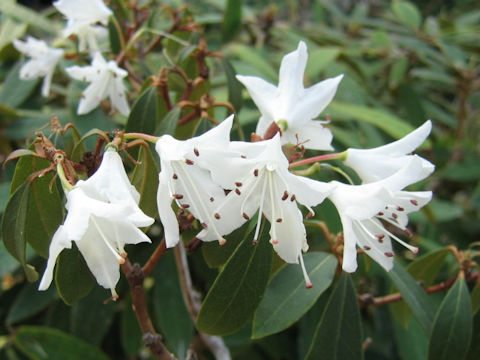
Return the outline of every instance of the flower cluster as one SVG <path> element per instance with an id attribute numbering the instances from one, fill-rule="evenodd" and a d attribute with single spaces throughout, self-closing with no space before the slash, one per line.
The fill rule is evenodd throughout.
<path id="1" fill-rule="evenodd" d="M 83 1 L 71 0 L 59 0 L 53 3 L 57 10 L 67 18 L 66 27 L 61 31 L 61 36 L 65 38 L 76 36 L 78 40 L 78 52 L 84 52 L 88 51 L 92 59 L 91 65 L 82 67 L 76 66 L 70 66 L 65 69 L 66 73 L 74 79 L 91 83 L 83 92 L 77 111 L 79 115 L 86 114 L 99 106 L 100 102 L 108 97 L 114 109 L 127 116 L 130 111 L 126 96 L 126 90 L 122 79 L 127 76 L 127 72 L 118 66 L 114 60 L 106 61 L 102 56 L 99 45 L 98 40 L 106 37 L 107 33 L 105 27 L 112 12 L 101 0 L 87 0 Z M 20 71 L 20 79 L 28 79 L 44 77 L 42 92 L 43 97 L 49 96 L 51 83 L 55 68 L 64 55 L 65 49 L 50 47 L 45 41 L 36 39 L 32 37 L 28 37 L 26 42 L 15 40 L 14 45 L 17 50 L 31 58 L 28 62 L 23 65 Z"/>
<path id="2" fill-rule="evenodd" d="M 298 175 L 290 170 L 297 164 L 290 163 L 284 152 L 284 147 L 304 145 L 313 150 L 331 150 L 332 134 L 323 121 L 315 120 L 332 99 L 342 76 L 326 80 L 307 89 L 303 87 L 303 74 L 307 60 L 307 46 L 301 41 L 298 49 L 285 56 L 281 64 L 279 86 L 275 86 L 255 77 L 239 76 L 239 80 L 244 83 L 262 114 L 257 127 L 258 138 L 264 138 L 258 142 L 229 141 L 233 120 L 231 116 L 209 131 L 197 137 L 182 141 L 165 134 L 158 138 L 155 145 L 161 164 L 157 202 L 167 247 L 174 247 L 181 239 L 178 222 L 172 204 L 191 213 L 203 228 L 196 236 L 199 240 L 226 243 L 226 236 L 249 220 L 257 221 L 252 243 L 259 241 L 259 231 L 264 215 L 270 224 L 270 242 L 277 253 L 285 262 L 301 264 L 307 288 L 312 286 L 303 263 L 302 253 L 308 250 L 307 237 L 301 209 L 306 208 L 308 218 L 314 215 L 314 208 L 328 197 L 338 210 L 343 227 L 344 237 L 342 266 L 345 271 L 352 272 L 357 268 L 357 246 L 388 271 L 393 267 L 392 239 L 414 252 L 419 250 L 393 233 L 395 228 L 407 233 L 408 213 L 418 210 L 432 199 L 429 191 L 406 191 L 406 187 L 426 178 L 435 168 L 430 162 L 412 153 L 424 141 L 431 131 L 430 121 L 400 140 L 374 149 L 351 149 L 328 158 L 338 158 L 357 173 L 363 183 L 356 185 L 332 181 L 328 183 Z M 150 225 L 153 221 L 138 208 L 139 194 L 128 181 L 118 154 L 110 147 L 96 173 L 86 181 L 79 181 L 67 194 L 67 218 L 57 231 L 50 246 L 50 258 L 39 289 L 46 289 L 51 281 L 55 259 L 62 249 L 71 247 L 71 240 L 75 241 L 98 282 L 113 292 L 118 278 L 118 264 L 124 260 L 124 244 L 150 240 L 138 228 Z M 116 85 L 102 90 L 113 98 L 121 84 L 114 82 L 123 75 L 96 53 L 92 67 L 110 67 L 115 79 L 99 70 L 99 76 Z M 93 81 L 95 70 L 74 67 L 69 70 L 71 76 Z M 86 111 L 92 108 L 96 102 L 84 100 L 79 107 Z M 84 93 L 96 92 L 93 82 Z"/>

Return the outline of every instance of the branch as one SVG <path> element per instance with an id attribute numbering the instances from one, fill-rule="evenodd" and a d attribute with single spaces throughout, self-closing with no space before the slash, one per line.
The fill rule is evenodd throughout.
<path id="1" fill-rule="evenodd" d="M 132 306 L 143 335 L 143 342 L 151 351 L 157 359 L 164 360 L 168 360 L 175 359 L 174 355 L 169 352 L 163 343 L 160 335 L 155 330 L 148 312 L 143 285 L 143 283 L 145 276 L 142 269 L 138 263 L 132 264 L 127 258 L 125 263 L 121 265 L 122 272 L 124 273 L 128 281 L 132 299 Z"/>
<path id="2" fill-rule="evenodd" d="M 165 238 L 164 237 L 150 257 L 146 264 L 142 267 L 143 274 L 145 277 L 150 275 L 154 269 L 159 260 L 161 259 L 166 252 L 167 251 Z"/>
<path id="3" fill-rule="evenodd" d="M 201 308 L 201 301 L 199 293 L 194 289 L 192 283 L 185 251 L 182 241 L 181 240 L 174 250 L 177 268 L 179 275 L 182 292 L 189 312 L 192 319 L 194 322 Z M 230 360 L 231 356 L 221 337 L 209 335 L 199 332 L 201 339 L 213 354 L 216 359 Z"/>

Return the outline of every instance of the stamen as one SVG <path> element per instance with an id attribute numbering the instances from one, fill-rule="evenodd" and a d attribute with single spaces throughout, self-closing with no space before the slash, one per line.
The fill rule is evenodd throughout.
<path id="1" fill-rule="evenodd" d="M 379 243 L 383 243 L 383 240 L 385 236 L 384 234 L 375 234 L 375 236 L 377 239 Z"/>
<path id="2" fill-rule="evenodd" d="M 290 199 L 292 202 L 296 200 L 296 199 L 295 195 L 292 195 Z"/>
<path id="3" fill-rule="evenodd" d="M 202 224 L 201 222 L 201 225 L 203 229 L 207 229 L 207 224 L 203 222 Z"/>
<path id="4" fill-rule="evenodd" d="M 398 215 L 396 213 L 392 213 L 392 217 L 395 219 L 399 218 L 398 217 Z"/>
<path id="5" fill-rule="evenodd" d="M 173 194 L 172 197 L 178 200 L 183 199 L 184 196 L 181 194 Z"/>
<path id="6" fill-rule="evenodd" d="M 214 197 L 210 197 L 209 201 L 210 199 L 210 202 L 212 202 L 214 201 Z"/>
<path id="7" fill-rule="evenodd" d="M 113 288 L 111 289 L 109 290 L 111 290 L 111 294 L 112 294 L 111 298 L 106 300 L 106 301 L 110 300 L 114 301 L 118 300 L 119 296 L 115 289 Z"/>
<path id="8" fill-rule="evenodd" d="M 270 241 L 273 245 L 277 245 L 279 242 L 279 240 L 277 239 L 271 239 L 271 241 Z"/>
<path id="9" fill-rule="evenodd" d="M 289 195 L 287 191 L 285 190 L 283 195 L 281 199 L 283 200 L 281 201 L 285 201 L 288 197 Z"/>
<path id="10" fill-rule="evenodd" d="M 265 196 L 266 186 L 267 180 L 265 177 L 263 184 L 261 195 L 259 210 L 257 223 L 255 232 L 253 240 L 254 245 L 255 244 L 258 242 L 258 238 L 260 227 L 263 212 L 263 208 Z M 243 203 L 242 206 L 243 208 Z"/>
<path id="11" fill-rule="evenodd" d="M 366 245 L 362 247 L 364 248 L 363 249 L 367 251 L 372 249 L 371 248 L 371 247 Z"/>
<path id="12" fill-rule="evenodd" d="M 399 206 L 397 206 L 397 210 L 400 211 L 404 211 L 404 208 Z"/>
<path id="13" fill-rule="evenodd" d="M 278 223 L 282 223 L 283 219 L 281 218 L 277 218 L 279 219 L 276 219 L 277 224 Z"/>
<path id="14" fill-rule="evenodd" d="M 235 182 L 235 184 L 237 187 L 241 187 L 243 185 L 242 182 Z"/>
<path id="15" fill-rule="evenodd" d="M 237 195 L 241 195 L 241 191 L 237 188 L 236 187 L 235 192 Z"/>
<path id="16" fill-rule="evenodd" d="M 200 155 L 198 149 L 196 148 L 194 148 L 194 154 L 198 157 Z"/>
<path id="17" fill-rule="evenodd" d="M 251 219 L 250 218 L 244 211 L 242 214 L 243 218 L 245 218 L 247 220 Z"/>
<path id="18" fill-rule="evenodd" d="M 413 205 L 418 206 L 418 201 L 414 199 L 411 199 L 410 201 Z"/>
<path id="19" fill-rule="evenodd" d="M 112 246 L 108 240 L 108 239 L 97 222 L 94 215 L 91 215 L 90 218 L 95 227 L 99 233 L 101 238 L 104 242 L 109 250 L 110 250 L 117 260 L 119 264 L 124 264 L 125 262 L 125 258 L 121 257 L 118 253 Z"/>
<path id="20" fill-rule="evenodd" d="M 219 245 L 223 245 L 226 244 L 227 240 L 225 238 L 221 237 L 219 240 Z"/>
<path id="21" fill-rule="evenodd" d="M 303 275 L 305 280 L 306 288 L 309 289 L 313 287 L 313 285 L 307 273 L 303 259 L 302 255 L 300 253 L 299 257 L 299 261 L 302 269 Z"/>
<path id="22" fill-rule="evenodd" d="M 384 255 L 388 257 L 392 257 L 395 255 L 391 252 L 385 252 Z"/>
<path id="23" fill-rule="evenodd" d="M 241 155 L 241 158 L 246 159 L 247 158 L 246 155 Z"/>
<path id="24" fill-rule="evenodd" d="M 382 231 L 384 231 L 388 236 L 392 238 L 411 251 L 416 254 L 419 250 L 418 248 L 411 245 L 402 240 L 393 234 L 382 226 L 378 224 L 374 220 L 370 219 L 369 219 L 374 225 Z"/>
<path id="25" fill-rule="evenodd" d="M 219 220 L 221 217 L 219 213 L 215 213 L 214 215 L 215 219 Z"/>
<path id="26" fill-rule="evenodd" d="M 306 219 L 311 219 L 314 215 L 314 213 L 313 212 L 309 212 L 308 214 L 307 212 Z"/>
<path id="27" fill-rule="evenodd" d="M 378 216 L 382 216 L 385 214 L 382 212 L 378 212 L 377 216 L 378 214 Z"/>
<path id="28" fill-rule="evenodd" d="M 195 163 L 193 161 L 189 159 L 185 159 L 185 163 L 188 165 L 192 165 Z"/>
<path id="29" fill-rule="evenodd" d="M 268 170 L 269 189 L 270 193 L 271 209 L 271 219 L 275 219 L 275 211 L 274 192 L 272 176 L 272 172 Z M 272 240 L 273 245 L 274 244 L 278 244 L 277 236 L 275 227 L 275 223 L 271 223 L 271 233 L 274 240 Z"/>
<path id="30" fill-rule="evenodd" d="M 187 209 L 191 206 L 188 204 L 181 204 L 181 207 L 185 209 Z"/>
<path id="31" fill-rule="evenodd" d="M 174 180 L 177 180 L 178 178 L 177 174 L 174 173 L 172 177 L 173 177 Z"/>
<path id="32" fill-rule="evenodd" d="M 254 176 L 257 177 L 258 177 L 259 171 L 260 170 L 256 169 L 254 171 Z"/>

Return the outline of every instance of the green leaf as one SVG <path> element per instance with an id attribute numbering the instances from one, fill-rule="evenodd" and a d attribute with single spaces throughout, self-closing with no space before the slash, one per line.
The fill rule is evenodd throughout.
<path id="1" fill-rule="evenodd" d="M 319 76 L 328 66 L 331 63 L 340 55 L 341 48 L 337 47 L 321 47 L 313 50 L 309 55 L 308 66 L 306 70 L 306 75 L 311 78 L 315 78 Z"/>
<path id="2" fill-rule="evenodd" d="M 470 298 L 467 286 L 463 277 L 459 277 L 456 281 L 443 300 L 436 314 L 429 343 L 428 356 L 428 360 L 439 360 L 464 359 L 468 351 L 472 335 L 472 319 Z"/>
<path id="3" fill-rule="evenodd" d="M 353 282 L 349 274 L 343 273 L 331 295 L 313 338 L 313 340 L 305 359 L 347 359 L 352 360 L 359 359 L 363 359 L 362 344 L 362 329 L 360 315 L 356 293 Z"/>
<path id="4" fill-rule="evenodd" d="M 177 125 L 178 121 L 180 118 L 181 113 L 181 109 L 178 107 L 174 107 L 162 120 L 155 130 L 155 135 L 160 136 L 166 134 L 173 135 L 175 132 Z"/>
<path id="5" fill-rule="evenodd" d="M 473 319 L 473 326 L 472 337 L 470 347 L 468 353 L 466 357 L 466 360 L 478 360 L 480 357 L 480 312 L 477 312 Z"/>
<path id="6" fill-rule="evenodd" d="M 131 181 L 132 183 L 140 193 L 140 199 L 139 206 L 147 215 L 153 218 L 158 217 L 156 197 L 159 179 L 158 178 L 159 169 L 156 161 L 152 154 L 150 147 L 141 146 L 139 151 L 138 158 L 139 165 L 135 166 L 134 170 L 131 177 Z"/>
<path id="7" fill-rule="evenodd" d="M 152 86 L 146 89 L 138 98 L 134 104 L 128 118 L 126 126 L 126 132 L 140 132 L 148 134 L 153 134 L 155 128 L 159 121 L 158 117 L 159 115 L 159 97 L 157 92 L 157 88 Z"/>
<path id="8" fill-rule="evenodd" d="M 244 241 L 234 252 L 216 279 L 205 299 L 197 319 L 197 329 L 202 332 L 215 335 L 223 335 L 235 332 L 250 320 L 262 297 L 268 282 L 272 260 L 272 248 L 268 240 L 265 221 L 257 244 L 253 245 L 249 240 Z"/>
<path id="9" fill-rule="evenodd" d="M 15 300 L 10 309 L 7 316 L 6 323 L 10 325 L 26 319 L 38 313 L 49 305 L 53 300 L 57 298 L 55 288 L 51 287 L 46 291 L 38 291 L 38 284 L 34 283 L 27 283 L 22 289 L 15 299 Z"/>
<path id="10" fill-rule="evenodd" d="M 59 330 L 46 327 L 34 326 L 22 326 L 13 336 L 14 345 L 29 359 L 34 360 L 66 360 L 108 360 L 108 357 L 94 346 L 90 345 L 79 339 L 65 333 Z"/>
<path id="11" fill-rule="evenodd" d="M 367 122 L 378 127 L 394 138 L 398 139 L 413 131 L 413 127 L 406 122 L 392 114 L 380 109 L 375 109 L 360 105 L 356 105 L 337 102 L 338 101 L 334 101 L 329 105 L 328 109 L 335 118 L 334 114 L 346 116 L 357 121 L 359 120 Z"/>
<path id="12" fill-rule="evenodd" d="M 55 272 L 55 282 L 59 295 L 66 304 L 71 305 L 80 299 L 84 297 L 91 291 L 95 284 L 95 279 L 88 268 L 86 263 L 76 246 L 72 246 L 72 249 L 64 249 L 58 257 Z"/>
<path id="13" fill-rule="evenodd" d="M 267 58 L 266 53 L 257 49 L 244 45 L 236 43 L 230 49 L 234 55 L 238 57 L 241 61 L 252 66 L 257 70 L 258 70 L 258 74 L 253 75 L 261 75 L 267 79 L 268 81 L 272 80 L 276 80 L 278 77 L 276 71 L 270 62 L 266 60 Z"/>
<path id="14" fill-rule="evenodd" d="M 473 289 L 471 293 L 471 297 L 472 309 L 473 314 L 477 313 L 480 308 L 480 285 L 477 283 Z"/>
<path id="15" fill-rule="evenodd" d="M 180 282 L 173 252 L 171 251 L 166 253 L 156 267 L 153 273 L 155 284 L 153 290 L 153 306 L 155 314 L 155 319 L 163 337 L 167 348 L 175 354 L 179 358 L 184 359 L 194 334 L 194 327 L 188 311 L 185 304 L 180 286 Z"/>
<path id="16" fill-rule="evenodd" d="M 108 30 L 110 46 L 112 54 L 119 54 L 121 50 L 121 47 L 120 36 L 115 25 L 114 20 L 113 22 L 111 18 L 108 23 Z"/>
<path id="17" fill-rule="evenodd" d="M 70 333 L 78 338 L 98 347 L 101 345 L 103 339 L 111 326 L 116 309 L 116 304 L 112 301 L 105 303 L 110 294 L 103 287 L 97 286 L 87 296 L 74 304 L 71 309 L 70 326 Z M 130 307 L 124 311 L 131 311 Z"/>
<path id="18" fill-rule="evenodd" d="M 451 252 L 447 247 L 433 252 L 423 255 L 408 265 L 407 270 L 410 275 L 417 281 L 422 281 L 424 288 L 432 285 L 436 277 L 445 264 L 445 257 Z M 395 318 L 401 322 L 406 329 L 411 315 L 411 311 L 405 301 L 390 305 Z M 395 292 L 396 288 L 392 291 Z"/>
<path id="19" fill-rule="evenodd" d="M 0 12 L 13 18 L 37 28 L 51 34 L 56 34 L 57 30 L 52 24 L 54 23 L 42 16 L 37 12 L 30 9 L 13 1 L 8 1 L 4 0 L 0 2 Z"/>
<path id="20" fill-rule="evenodd" d="M 228 93 L 228 101 L 232 104 L 237 114 L 239 112 L 243 104 L 243 100 L 242 93 L 243 87 L 240 82 L 236 78 L 236 72 L 233 66 L 225 56 L 222 60 L 222 65 L 227 79 Z"/>
<path id="21" fill-rule="evenodd" d="M 434 317 L 434 307 L 424 289 L 419 286 L 411 275 L 398 263 L 396 263 L 393 269 L 388 273 L 395 285 L 399 290 L 402 295 L 405 302 L 409 305 L 410 309 L 423 328 L 426 334 L 430 334 Z"/>
<path id="22" fill-rule="evenodd" d="M 142 347 L 143 344 L 142 339 L 142 333 L 140 329 L 134 312 L 132 308 L 132 304 L 129 296 L 125 304 L 124 309 L 121 313 L 121 321 L 120 325 L 121 339 L 121 343 L 123 348 L 127 355 L 133 358 L 139 351 Z"/>
<path id="23" fill-rule="evenodd" d="M 242 243 L 251 237 L 251 232 L 256 224 L 253 222 L 247 222 L 242 226 L 226 237 L 227 241 L 224 245 L 219 245 L 218 242 L 204 242 L 202 245 L 202 254 L 208 266 L 212 268 L 217 268 L 223 266 L 227 261 L 240 243 Z"/>
<path id="24" fill-rule="evenodd" d="M 287 328 L 302 317 L 315 303 L 319 297 L 330 285 L 334 277 L 337 264 L 337 261 L 335 257 L 326 253 L 314 252 L 304 255 L 304 260 L 307 271 L 314 286 L 310 289 L 306 289 L 304 279 L 301 268 L 299 264 L 287 264 L 277 271 L 269 283 L 266 291 L 254 317 L 253 325 L 252 338 L 259 338 L 282 331 Z"/>
<path id="25" fill-rule="evenodd" d="M 237 33 L 241 30 L 242 24 L 242 0 L 227 0 L 227 2 L 223 21 L 222 38 L 226 42 L 234 38 Z"/>
<path id="26" fill-rule="evenodd" d="M 395 61 L 392 66 L 389 75 L 389 87 L 393 89 L 397 88 L 405 79 L 408 68 L 408 57 L 404 56 L 402 57 L 395 58 Z"/>
<path id="27" fill-rule="evenodd" d="M 395 340 L 399 355 L 402 360 L 425 360 L 427 355 L 428 339 L 422 328 L 414 318 L 410 318 L 408 329 L 402 326 L 399 322 L 395 321 L 392 322 L 394 332 Z"/>
<path id="28" fill-rule="evenodd" d="M 406 1 L 394 1 L 392 5 L 392 9 L 393 11 L 400 21 L 400 22 L 409 27 L 417 30 L 420 26 L 422 21 L 421 15 L 417 7 L 413 3 Z"/>
<path id="29" fill-rule="evenodd" d="M 9 72 L 7 77 L 3 83 L 0 93 L 0 103 L 7 106 L 11 108 L 16 108 L 25 102 L 30 95 L 32 94 L 36 87 L 39 82 L 39 79 L 21 80 L 19 77 L 20 68 L 22 67 L 23 63 L 20 61 L 18 61 Z M 0 10 L 1 12 L 1 5 Z"/>

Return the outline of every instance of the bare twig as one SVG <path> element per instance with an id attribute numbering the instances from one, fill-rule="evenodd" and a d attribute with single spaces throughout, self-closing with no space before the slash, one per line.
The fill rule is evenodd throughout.
<path id="1" fill-rule="evenodd" d="M 174 355 L 169 352 L 163 343 L 160 335 L 155 331 L 147 308 L 144 290 L 143 286 L 144 276 L 142 269 L 138 263 L 132 264 L 127 258 L 125 263 L 120 266 L 128 281 L 132 298 L 132 306 L 141 329 L 144 343 L 151 351 L 157 359 L 164 360 L 168 360 L 175 359 Z"/>
<path id="2" fill-rule="evenodd" d="M 165 239 L 164 237 L 150 257 L 146 264 L 142 267 L 142 269 L 144 276 L 148 276 L 151 274 L 159 260 L 161 259 L 167 250 L 166 245 Z"/>
<path id="3" fill-rule="evenodd" d="M 189 312 L 192 319 L 195 320 L 201 308 L 201 301 L 200 296 L 196 290 L 193 287 L 185 251 L 183 243 L 180 241 L 178 245 L 174 249 L 177 268 L 179 275 L 182 292 Z M 200 332 L 200 336 L 205 345 L 210 349 L 216 359 L 226 360 L 230 360 L 231 356 L 221 337 L 208 335 Z"/>

